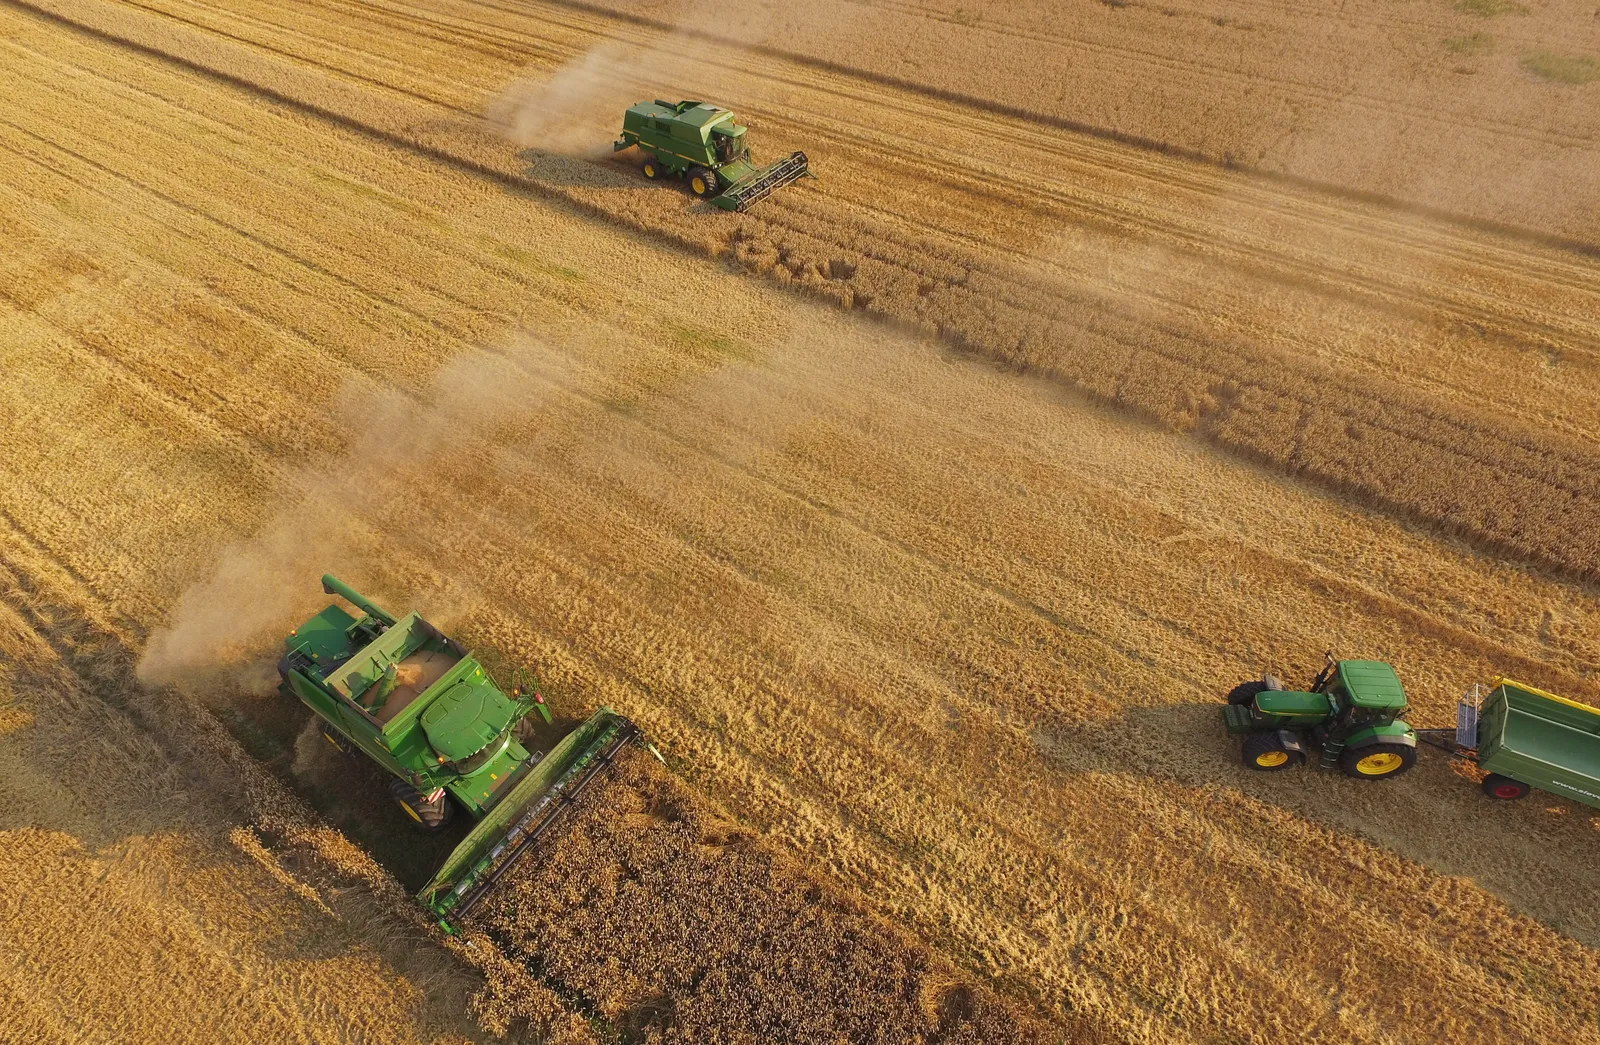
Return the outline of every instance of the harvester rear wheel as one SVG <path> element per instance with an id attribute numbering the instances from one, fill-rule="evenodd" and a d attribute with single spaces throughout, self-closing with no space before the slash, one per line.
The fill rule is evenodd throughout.
<path id="1" fill-rule="evenodd" d="M 1492 773 L 1486 777 L 1481 786 L 1483 791 L 1487 796 L 1499 800 L 1514 800 L 1523 798 L 1532 790 L 1528 785 L 1500 774 Z"/>
<path id="2" fill-rule="evenodd" d="M 424 830 L 433 831 L 441 829 L 450 821 L 453 811 L 447 795 L 442 793 L 437 798 L 430 802 L 425 794 L 403 780 L 395 779 L 390 782 L 391 794 L 404 811 Z"/>
<path id="3" fill-rule="evenodd" d="M 1340 764 L 1342 770 L 1346 775 L 1361 779 L 1375 779 L 1399 775 L 1411 769 L 1416 760 L 1416 748 L 1399 744 L 1381 743 L 1346 751 L 1341 757 Z"/>
<path id="4" fill-rule="evenodd" d="M 690 169 L 688 173 L 689 182 L 691 189 L 697 197 L 705 198 L 716 194 L 718 187 L 718 179 L 715 172 L 707 168 L 697 166 Z"/>
<path id="5" fill-rule="evenodd" d="M 1290 749 L 1276 732 L 1260 732 L 1247 735 L 1242 745 L 1242 755 L 1245 765 L 1254 770 L 1265 772 L 1279 771 L 1291 768 L 1302 763 L 1305 757 L 1303 752 Z"/>
<path id="6" fill-rule="evenodd" d="M 347 739 L 328 729 L 323 729 L 322 734 L 329 743 L 344 756 L 351 756 L 354 752 L 354 747 Z"/>
<path id="7" fill-rule="evenodd" d="M 645 159 L 642 165 L 642 172 L 647 179 L 655 180 L 660 177 L 662 170 L 658 160 L 653 157 Z"/>

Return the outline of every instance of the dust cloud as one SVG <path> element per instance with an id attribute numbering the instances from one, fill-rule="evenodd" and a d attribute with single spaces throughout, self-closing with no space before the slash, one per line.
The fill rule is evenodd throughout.
<path id="1" fill-rule="evenodd" d="M 608 39 L 551 72 L 541 65 L 503 91 L 488 107 L 486 115 L 491 124 L 520 147 L 578 159 L 597 160 L 610 155 L 625 109 L 643 99 L 704 99 L 739 110 L 741 101 L 732 85 L 739 71 L 727 62 L 728 41 L 747 47 L 772 46 L 812 22 L 831 31 L 846 32 L 850 21 L 835 12 L 814 12 L 805 7 L 792 11 L 756 2 L 727 4 L 691 3 L 674 12 L 675 29 L 647 45 Z"/>
<path id="2" fill-rule="evenodd" d="M 331 570 L 356 585 L 383 571 L 389 533 L 384 521 L 387 506 L 414 508 L 419 501 L 442 500 L 452 492 L 447 459 L 480 444 L 480 455 L 493 465 L 492 436 L 507 426 L 526 425 L 548 402 L 563 367 L 561 355 L 536 342 L 524 341 L 509 351 L 475 350 L 446 363 L 418 396 L 376 386 L 365 378 L 349 382 L 335 398 L 334 412 L 351 437 L 346 450 L 335 459 L 304 468 L 287 480 L 283 502 L 254 536 L 224 549 L 209 577 L 182 593 L 166 627 L 153 634 L 136 669 L 145 684 L 202 683 L 223 679 L 250 692 L 264 692 L 276 680 L 271 661 L 262 655 L 272 648 L 271 640 L 328 601 L 316 579 Z M 463 597 L 447 580 L 431 601 L 447 603 Z"/>

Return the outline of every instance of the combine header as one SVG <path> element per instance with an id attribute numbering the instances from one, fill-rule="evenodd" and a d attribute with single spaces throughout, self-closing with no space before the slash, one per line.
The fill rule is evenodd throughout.
<path id="1" fill-rule="evenodd" d="M 570 803 L 632 740 L 644 743 L 637 726 L 605 707 L 543 754 L 523 746 L 523 719 L 536 712 L 547 725 L 552 717 L 532 679 L 527 691 L 515 682 L 507 695 L 468 651 L 413 612 L 399 620 L 329 574 L 322 577 L 324 592 L 340 595 L 364 614 L 356 618 L 335 603 L 290 633 L 279 669 L 282 694 L 296 696 L 319 716 L 327 739 L 347 754 L 358 750 L 391 773 L 390 793 L 409 816 L 425 829 L 442 829 L 458 806 L 478 821 L 418 896 L 448 932 Z"/>
<path id="2" fill-rule="evenodd" d="M 796 151 L 788 157 L 762 167 L 755 166 L 745 140 L 748 127 L 736 123 L 732 111 L 698 101 L 669 102 L 658 100 L 639 102 L 625 111 L 622 136 L 613 143 L 614 152 L 637 145 L 645 157 L 641 168 L 646 178 L 655 179 L 667 173 L 687 178 L 694 194 L 725 210 L 742 211 L 778 189 L 811 175 L 805 153 Z"/>

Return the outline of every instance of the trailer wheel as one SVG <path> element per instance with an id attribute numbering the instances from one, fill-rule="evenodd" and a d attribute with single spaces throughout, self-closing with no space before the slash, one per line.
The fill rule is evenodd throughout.
<path id="1" fill-rule="evenodd" d="M 715 172 L 707 168 L 698 166 L 690 168 L 688 175 L 691 189 L 697 197 L 705 198 L 716 194 L 718 187 L 718 179 Z"/>
<path id="2" fill-rule="evenodd" d="M 1486 777 L 1481 786 L 1483 791 L 1488 797 L 1499 800 L 1514 800 L 1526 797 L 1531 790 L 1530 786 L 1514 779 L 1495 773 L 1491 773 Z"/>
<path id="3" fill-rule="evenodd" d="M 1285 770 L 1301 764 L 1305 758 L 1304 753 L 1287 748 L 1276 731 L 1254 733 L 1247 735 L 1242 745 L 1242 757 L 1246 766 L 1256 771 L 1269 772 Z"/>
<path id="4" fill-rule="evenodd" d="M 654 180 L 660 177 L 662 169 L 658 161 L 653 156 L 644 160 L 642 167 L 642 172 L 647 179 Z"/>
<path id="5" fill-rule="evenodd" d="M 1399 775 L 1411 769 L 1416 760 L 1416 748 L 1399 744 L 1379 743 L 1347 751 L 1340 757 L 1341 768 L 1346 775 L 1361 779 L 1375 779 Z"/>
<path id="6" fill-rule="evenodd" d="M 393 779 L 389 785 L 391 794 L 404 811 L 424 830 L 435 831 L 444 827 L 451 820 L 453 811 L 447 794 L 440 793 L 437 798 L 430 802 L 425 794 L 403 780 Z"/>

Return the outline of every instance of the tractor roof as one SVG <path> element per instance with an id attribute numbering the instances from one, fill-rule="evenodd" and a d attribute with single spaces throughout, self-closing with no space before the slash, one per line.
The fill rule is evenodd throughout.
<path id="1" fill-rule="evenodd" d="M 1355 705 L 1371 709 L 1404 709 L 1407 705 L 1407 699 L 1400 681 L 1392 666 L 1386 662 L 1359 660 L 1345 660 L 1339 662 L 1339 673 Z"/>

